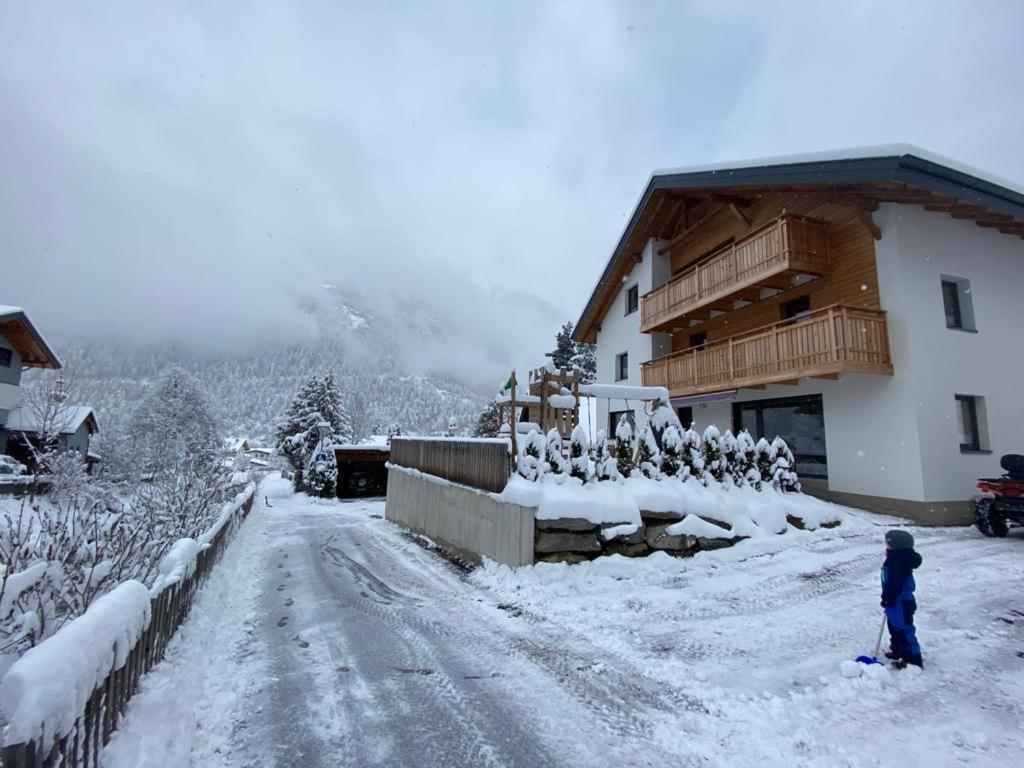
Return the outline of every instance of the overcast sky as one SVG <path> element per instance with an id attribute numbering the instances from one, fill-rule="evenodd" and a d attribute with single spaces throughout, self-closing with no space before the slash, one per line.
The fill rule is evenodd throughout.
<path id="1" fill-rule="evenodd" d="M 356 287 L 378 307 L 412 297 L 465 334 L 469 343 L 455 345 L 464 357 L 487 339 L 518 340 L 508 356 L 543 352 L 559 318 L 575 320 L 651 171 L 656 168 L 876 143 L 911 142 L 1016 181 L 1024 181 L 1021 33 L 1024 2 L 856 2 L 689 3 L 367 2 L 40 2 L 3 4 L 0 19 L 0 303 L 23 305 L 47 333 L 116 333 L 137 339 L 232 346 L 268 334 L 291 338 L 309 332 L 295 301 L 326 282 Z M 534 294 L 546 303 L 518 318 L 491 300 L 494 287 Z"/>

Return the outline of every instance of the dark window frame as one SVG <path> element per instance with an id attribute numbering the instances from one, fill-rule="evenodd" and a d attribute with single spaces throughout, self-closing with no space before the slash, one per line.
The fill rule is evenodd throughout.
<path id="1" fill-rule="evenodd" d="M 615 381 L 622 381 L 628 378 L 628 351 L 617 354 L 615 360 Z"/>
<path id="2" fill-rule="evenodd" d="M 733 431 L 736 435 L 743 429 L 742 416 L 744 410 L 754 411 L 756 424 L 753 436 L 755 440 L 762 436 L 770 442 L 775 436 L 765 434 L 764 421 L 764 412 L 765 408 L 795 406 L 812 403 L 820 403 L 824 423 L 824 397 L 820 394 L 811 394 L 788 397 L 774 398 L 737 402 L 732 403 Z M 825 439 L 825 474 L 798 471 L 798 475 L 802 477 L 821 478 L 828 478 L 828 463 L 827 435 Z M 802 457 L 818 459 L 820 455 L 814 454 L 799 454 L 794 451 L 794 457 L 799 465 Z"/>
<path id="3" fill-rule="evenodd" d="M 706 330 L 689 335 L 689 348 L 693 348 L 702 346 L 708 343 L 708 334 Z"/>
<path id="4" fill-rule="evenodd" d="M 627 288 L 625 296 L 625 315 L 627 316 L 632 314 L 639 310 L 639 284 L 635 284 Z"/>
<path id="5" fill-rule="evenodd" d="M 780 321 L 784 322 L 789 321 L 795 321 L 805 316 L 812 311 L 811 298 L 810 293 L 797 296 L 779 303 L 779 309 Z M 793 310 L 798 306 L 806 308 Z"/>
<path id="6" fill-rule="evenodd" d="M 955 394 L 955 400 L 958 405 L 958 425 L 959 427 L 960 415 L 963 413 L 961 404 L 967 404 L 967 413 L 969 420 L 969 429 L 965 430 L 971 439 L 968 443 L 961 442 L 959 446 L 962 453 L 977 452 L 982 451 L 980 425 L 978 411 L 978 396 L 969 395 Z"/>
<path id="7" fill-rule="evenodd" d="M 4 347 L 0 347 L 0 367 L 5 367 L 9 368 L 12 367 L 13 361 L 13 350 Z"/>
<path id="8" fill-rule="evenodd" d="M 952 329 L 964 329 L 962 308 L 960 300 L 960 286 L 956 281 L 942 279 L 941 282 L 943 303 L 947 328 Z"/>
<path id="9" fill-rule="evenodd" d="M 693 406 L 681 406 L 676 408 L 676 412 L 680 422 L 684 430 L 689 429 L 694 422 L 693 411 Z"/>
<path id="10" fill-rule="evenodd" d="M 636 418 L 635 411 L 630 409 L 618 411 L 609 411 L 609 429 L 605 439 L 615 440 L 615 430 L 622 415 L 626 414 L 635 436 L 636 426 L 635 422 Z"/>

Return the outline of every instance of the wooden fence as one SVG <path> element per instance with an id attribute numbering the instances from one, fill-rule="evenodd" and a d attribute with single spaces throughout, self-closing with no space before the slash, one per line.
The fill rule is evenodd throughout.
<path id="1" fill-rule="evenodd" d="M 110 672 L 106 678 L 92 693 L 72 732 L 56 739 L 48 751 L 41 750 L 34 741 L 4 747 L 2 754 L 3 768 L 55 768 L 59 766 L 98 767 L 99 752 L 109 741 L 129 700 L 135 693 L 140 678 L 163 658 L 168 642 L 188 614 L 193 597 L 228 544 L 235 530 L 251 509 L 255 497 L 251 496 L 212 538 L 209 547 L 198 553 L 195 569 L 191 576 L 167 587 L 151 600 L 150 623 L 128 655 L 123 666 Z"/>
<path id="2" fill-rule="evenodd" d="M 500 492 L 506 487 L 511 471 L 511 460 L 508 442 L 498 439 L 430 439 L 397 437 L 392 439 L 390 460 L 392 464 L 413 469 L 457 483 L 485 491 Z"/>

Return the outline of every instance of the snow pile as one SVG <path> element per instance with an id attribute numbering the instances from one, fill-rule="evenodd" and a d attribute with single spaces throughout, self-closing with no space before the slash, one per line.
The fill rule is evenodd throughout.
<path id="1" fill-rule="evenodd" d="M 734 537 L 730 530 L 711 523 L 693 514 L 686 516 L 683 520 L 667 527 L 665 533 L 669 535 L 688 535 L 710 539 L 728 539 Z"/>
<path id="2" fill-rule="evenodd" d="M 159 566 L 159 576 L 151 589 L 151 594 L 155 597 L 167 586 L 178 583 L 194 573 L 197 555 L 209 545 L 201 545 L 192 538 L 184 538 L 175 542 L 167 553 L 161 560 Z"/>
<path id="3" fill-rule="evenodd" d="M 532 482 L 519 475 L 514 475 L 501 493 L 492 496 L 499 500 L 536 508 L 535 518 L 541 520 L 568 518 L 584 519 L 596 525 L 612 523 L 626 523 L 637 525 L 641 523 L 640 510 L 635 500 L 621 483 L 583 483 L 578 479 L 564 474 L 560 475 L 546 475 L 538 482 Z"/>
<path id="4" fill-rule="evenodd" d="M 217 519 L 213 524 L 198 540 L 201 545 L 208 545 L 217 534 L 231 518 L 246 502 L 253 494 L 255 490 L 255 484 L 250 484 L 238 494 L 232 500 L 224 504 Z"/>
<path id="5" fill-rule="evenodd" d="M 132 580 L 121 584 L 110 592 L 96 599 L 83 615 L 69 622 L 56 634 L 29 650 L 9 668 L 0 685 L 0 708 L 7 723 L 3 744 L 10 745 L 36 740 L 44 754 L 54 739 L 70 732 L 93 692 L 112 669 L 120 669 L 150 620 L 150 592 L 141 582 Z"/>

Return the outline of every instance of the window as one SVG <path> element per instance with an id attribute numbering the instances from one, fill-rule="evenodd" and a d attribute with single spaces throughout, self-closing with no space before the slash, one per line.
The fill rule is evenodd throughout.
<path id="1" fill-rule="evenodd" d="M 790 319 L 797 318 L 810 312 L 811 308 L 809 295 L 804 295 L 781 303 L 780 306 L 780 319 L 784 321 Z"/>
<path id="2" fill-rule="evenodd" d="M 692 348 L 704 345 L 707 341 L 708 335 L 706 331 L 701 331 L 690 336 L 689 345 Z"/>
<path id="3" fill-rule="evenodd" d="M 616 359 L 616 367 L 615 376 L 617 381 L 625 380 L 628 376 L 628 352 L 617 354 Z"/>
<path id="4" fill-rule="evenodd" d="M 625 415 L 631 427 L 635 431 L 635 413 L 630 409 L 625 411 L 615 411 L 609 412 L 609 427 L 607 433 L 607 439 L 615 439 L 615 433 L 621 417 Z"/>
<path id="5" fill-rule="evenodd" d="M 692 406 L 686 406 L 677 408 L 677 414 L 680 422 L 684 429 L 689 429 L 694 422 L 693 415 L 693 410 Z"/>
<path id="6" fill-rule="evenodd" d="M 976 331 L 970 283 L 967 279 L 943 275 L 941 281 L 941 289 L 947 328 L 969 331 Z"/>
<path id="7" fill-rule="evenodd" d="M 0 348 L 0 366 L 7 367 L 11 367 L 13 358 L 12 350 L 5 348 Z"/>
<path id="8" fill-rule="evenodd" d="M 733 403 L 733 427 L 736 432 L 746 428 L 756 440 L 763 437 L 770 442 L 778 435 L 786 441 L 794 455 L 798 474 L 810 477 L 828 477 L 824 421 L 823 400 L 821 394 L 796 397 L 772 399 Z"/>
<path id="9" fill-rule="evenodd" d="M 633 285 L 627 289 L 626 296 L 626 300 L 625 315 L 629 315 L 638 310 L 639 304 L 639 300 L 638 285 Z"/>
<path id="10" fill-rule="evenodd" d="M 987 431 L 984 397 L 958 394 L 955 397 L 957 408 L 957 416 L 960 450 L 965 453 L 987 451 Z"/>

